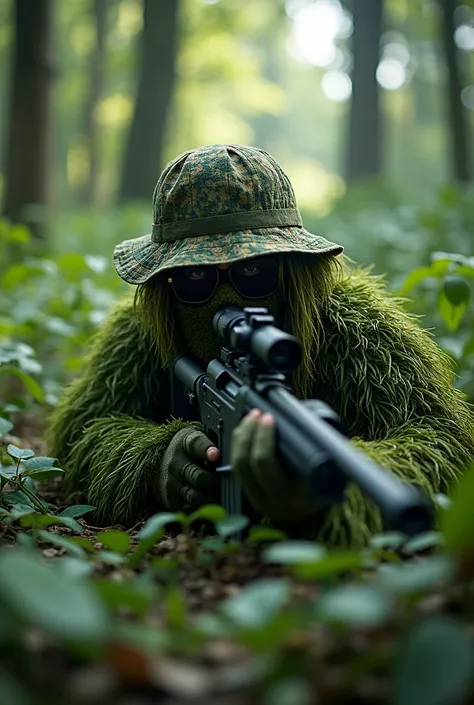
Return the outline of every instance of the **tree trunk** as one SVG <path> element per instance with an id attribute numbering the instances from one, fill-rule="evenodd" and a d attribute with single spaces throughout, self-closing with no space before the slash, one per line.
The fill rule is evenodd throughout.
<path id="1" fill-rule="evenodd" d="M 85 103 L 83 121 L 83 133 L 89 157 L 89 169 L 87 179 L 80 189 L 78 194 L 80 202 L 87 205 L 94 203 L 97 190 L 99 135 L 100 131 L 94 117 L 94 111 L 103 91 L 104 79 L 105 45 L 107 29 L 107 15 L 109 0 L 92 0 L 92 5 L 96 28 L 96 41 L 94 50 L 91 55 L 89 68 L 90 78 L 87 97 Z"/>
<path id="2" fill-rule="evenodd" d="M 452 172 L 455 179 L 462 182 L 470 181 L 469 146 L 468 123 L 467 111 L 461 101 L 461 94 L 463 87 L 463 83 L 460 66 L 459 53 L 456 48 L 454 40 L 455 26 L 454 15 L 458 2 L 454 0 L 440 0 L 442 19 L 442 32 L 444 51 L 448 73 L 447 84 L 446 107 L 448 119 L 451 145 L 451 156 Z"/>
<path id="3" fill-rule="evenodd" d="M 136 105 L 126 150 L 119 201 L 134 200 L 150 200 L 156 183 L 161 163 L 164 136 L 168 111 L 172 96 L 175 79 L 175 59 L 178 42 L 178 12 L 179 0 L 145 0 L 140 75 Z"/>
<path id="4" fill-rule="evenodd" d="M 349 119 L 348 142 L 346 171 L 347 179 L 352 181 L 361 178 L 377 177 L 381 170 L 381 122 L 380 93 L 376 75 L 376 71 L 379 61 L 379 45 L 382 26 L 383 0 L 356 0 L 352 5 L 354 28 L 352 42 L 353 60 L 352 85 L 352 96 Z"/>
<path id="5" fill-rule="evenodd" d="M 44 209 L 50 204 L 50 168 L 51 154 L 53 70 L 51 52 L 53 0 L 15 0 L 15 45 L 12 69 L 10 113 L 7 131 L 6 188 L 2 214 L 14 222 L 25 222 L 37 237 L 44 236 Z"/>

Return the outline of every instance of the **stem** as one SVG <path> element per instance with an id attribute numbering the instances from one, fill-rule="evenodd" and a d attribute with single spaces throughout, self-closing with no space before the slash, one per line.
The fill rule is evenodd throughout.
<path id="1" fill-rule="evenodd" d="M 47 513 L 47 509 L 39 497 L 36 496 L 35 493 L 30 490 L 26 485 L 23 480 L 19 478 L 18 483 L 21 489 L 32 501 L 37 506 L 39 506 L 41 513 Z"/>

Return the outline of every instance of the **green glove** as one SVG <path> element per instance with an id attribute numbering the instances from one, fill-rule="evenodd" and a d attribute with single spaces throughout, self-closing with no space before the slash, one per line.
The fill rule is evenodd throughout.
<path id="1" fill-rule="evenodd" d="M 231 444 L 230 463 L 234 472 L 236 473 L 251 504 L 260 514 L 274 521 L 287 522 L 298 522 L 303 521 L 316 514 L 321 508 L 309 495 L 308 491 L 302 484 L 291 478 L 285 473 L 277 457 L 276 450 L 274 421 L 271 414 L 263 414 L 255 408 L 244 418 L 233 432 Z"/>
<path id="2" fill-rule="evenodd" d="M 174 511 L 182 510 L 190 511 L 208 503 L 218 502 L 219 477 L 210 468 L 206 469 L 204 465 L 209 456 L 206 451 L 215 446 L 204 433 L 193 426 L 189 426 L 182 429 L 175 434 L 168 446 L 161 460 L 157 491 L 160 503 L 167 509 Z M 214 448 L 216 460 L 218 454 Z"/>

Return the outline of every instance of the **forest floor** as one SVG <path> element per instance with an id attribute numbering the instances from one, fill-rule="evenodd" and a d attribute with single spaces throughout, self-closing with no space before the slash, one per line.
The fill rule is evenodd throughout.
<path id="1" fill-rule="evenodd" d="M 165 520 L 149 541 L 152 518 L 132 528 L 94 526 L 81 517 L 72 525 L 3 524 L 1 555 L 29 549 L 56 571 L 57 581 L 71 587 L 71 599 L 57 605 L 62 622 L 55 623 L 55 605 L 42 605 L 43 595 L 32 600 L 39 616 L 24 614 L 20 605 L 31 602 L 32 585 L 17 584 L 21 602 L 6 602 L 19 623 L 11 644 L 2 632 L 2 579 L 0 574 L 0 705 L 153 705 L 311 705 L 318 703 L 421 705 L 474 702 L 471 564 L 456 565 L 441 549 L 439 531 L 408 541 L 394 535 L 380 535 L 366 551 L 329 551 L 308 542 L 277 540 L 237 541 L 211 529 L 211 534 Z M 81 637 L 68 622 L 68 610 L 88 617 L 90 593 L 74 594 L 82 586 L 93 591 L 92 614 L 100 597 L 99 619 L 108 625 Z M 44 453 L 40 429 L 36 420 L 24 419 L 3 442 Z M 59 479 L 38 490 L 42 498 L 63 510 Z"/>

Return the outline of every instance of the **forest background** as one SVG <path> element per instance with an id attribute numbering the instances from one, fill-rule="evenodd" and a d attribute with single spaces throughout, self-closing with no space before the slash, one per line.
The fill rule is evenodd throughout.
<path id="1" fill-rule="evenodd" d="M 442 277 L 455 267 L 444 260 L 429 271 L 431 252 L 472 254 L 472 206 L 474 3 L 396 0 L 353 2 L 310 0 L 168 0 L 161 2 L 130 0 L 85 0 L 18 2 L 7 0 L 0 0 L 0 170 L 2 270 L 1 335 L 33 344 L 46 368 L 46 386 L 53 395 L 67 373 L 76 371 L 84 342 L 125 287 L 112 270 L 111 255 L 116 242 L 150 232 L 152 192 L 162 166 L 181 151 L 211 142 L 246 143 L 264 148 L 277 158 L 292 180 L 307 229 L 344 244 L 348 257 L 387 275 L 391 287 L 416 298 L 414 309 L 434 331 L 443 346 L 461 363 L 461 386 L 473 394 L 467 297 L 467 288 L 454 312 L 443 297 Z M 421 267 L 438 276 L 411 290 L 424 274 L 420 272 L 403 288 L 408 271 Z"/>
<path id="2" fill-rule="evenodd" d="M 156 665 L 167 649 L 194 659 L 193 648 L 223 636 L 224 622 L 202 620 L 191 627 L 186 610 L 194 603 L 177 590 L 177 576 L 188 553 L 170 544 L 156 557 L 148 555 L 171 516 L 164 515 L 139 533 L 125 533 L 121 527 L 99 534 L 82 520 L 91 507 L 62 509 L 58 497 L 35 484 L 62 472 L 43 454 L 42 425 L 45 413 L 80 367 L 87 342 L 117 300 L 131 290 L 116 275 L 111 260 L 115 243 L 150 232 L 152 191 L 164 163 L 184 150 L 215 142 L 252 144 L 270 152 L 290 175 L 307 229 L 344 245 L 349 258 L 386 276 L 390 289 L 410 298 L 405 307 L 420 315 L 457 366 L 457 385 L 474 400 L 474 343 L 472 303 L 474 196 L 474 0 L 11 0 L 0 0 L 0 437 L 4 435 L 0 473 L 2 540 L 22 545 L 0 560 L 0 639 L 19 659 L 0 671 L 2 705 L 29 703 L 32 694 L 16 675 L 24 653 L 49 654 L 50 642 L 26 643 L 16 626 L 32 625 L 86 661 L 98 658 L 89 643 L 115 644 L 105 660 L 115 669 L 113 683 L 147 684 L 179 698 L 194 688 L 208 703 L 216 683 L 207 670 L 202 682 L 192 669 L 173 677 L 143 675 L 144 662 Z M 393 634 L 398 638 L 408 624 L 410 661 L 399 663 L 392 702 L 441 705 L 471 687 L 474 669 L 463 627 L 439 616 L 432 633 L 409 632 L 410 619 L 425 591 L 452 577 L 444 555 L 426 558 L 407 584 L 389 576 L 389 581 L 413 598 Z M 235 593 L 235 545 L 226 541 L 240 525 L 211 512 L 221 539 L 200 548 L 210 564 L 230 571 L 228 592 L 222 571 L 201 586 L 197 601 L 201 607 L 232 594 L 238 603 L 227 602 L 225 639 L 239 643 L 229 659 L 240 659 L 243 644 L 254 656 L 275 642 L 281 658 L 303 619 L 296 609 L 282 625 L 280 610 L 288 596 L 288 585 L 278 580 Z M 432 532 L 407 549 L 399 537 L 377 538 L 368 561 L 395 561 L 403 544 L 404 558 L 448 544 L 451 552 L 464 554 L 473 529 L 469 507 L 452 509 L 446 530 Z M 283 541 L 269 562 L 305 568 L 297 579 L 334 578 L 366 567 L 367 554 L 329 554 L 322 562 L 320 549 Z M 313 660 L 273 666 L 245 686 L 251 688 L 263 677 L 263 703 L 307 705 L 324 680 L 310 686 Z M 354 598 L 330 604 L 327 620 L 362 630 L 386 625 L 393 604 L 360 584 Z M 349 638 L 342 656 L 354 670 L 326 691 L 342 694 L 360 678 L 364 702 L 377 702 L 386 685 L 367 694 L 366 677 L 378 657 L 384 669 L 393 657 L 370 639 L 364 643 L 366 661 L 351 662 L 353 645 Z M 78 702 L 85 702 L 75 670 L 62 662 L 54 667 L 61 694 L 71 687 Z M 156 606 L 157 575 L 164 584 L 160 597 L 166 629 L 150 628 L 149 614 Z M 137 632 L 109 620 L 124 606 L 142 621 Z M 62 557 L 61 572 L 53 578 L 31 551 L 40 546 L 44 558 Z M 26 681 L 33 690 L 38 687 L 37 671 L 29 669 Z M 427 669 L 423 638 L 435 645 Z M 285 538 L 257 532 L 255 541 Z M 19 585 L 24 586 L 21 604 L 14 600 Z M 45 587 L 33 595 L 27 589 L 37 583 Z M 474 502 L 474 486 L 464 496 Z M 201 597 L 208 587 L 215 597 Z"/>

